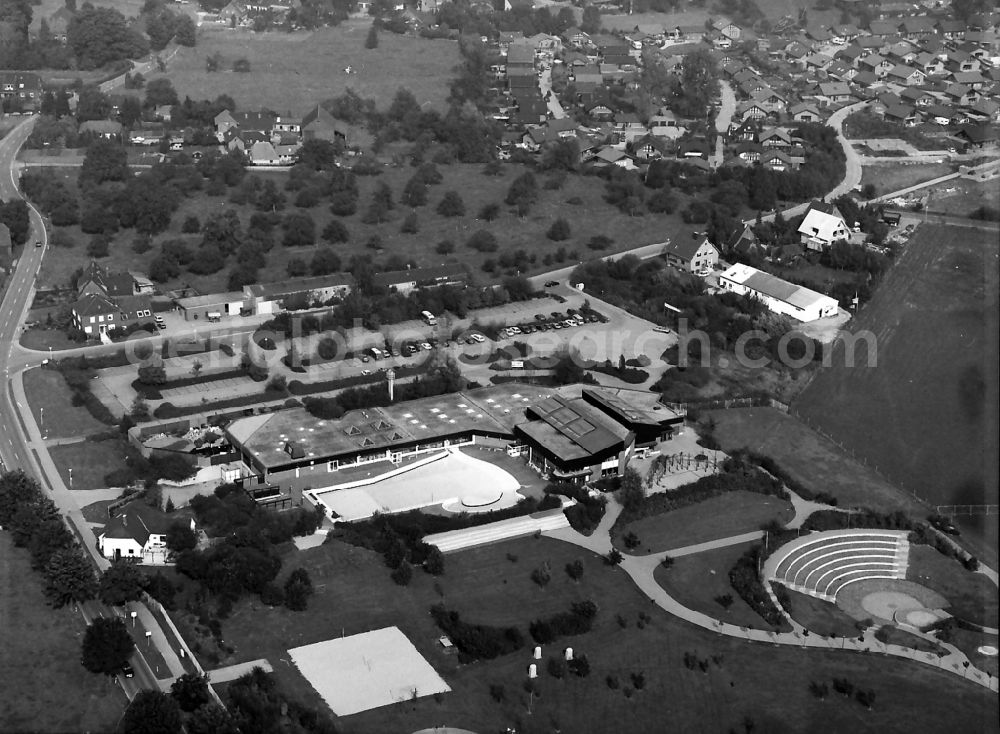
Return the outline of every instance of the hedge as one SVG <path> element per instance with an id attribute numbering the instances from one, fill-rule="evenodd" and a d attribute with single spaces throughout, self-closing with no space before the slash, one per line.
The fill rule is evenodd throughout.
<path id="1" fill-rule="evenodd" d="M 155 400 L 162 399 L 161 390 L 187 387 L 195 385 L 206 384 L 227 379 L 245 377 L 246 373 L 241 369 L 232 369 L 220 373 L 200 374 L 188 377 L 172 379 L 158 385 L 148 385 L 141 382 L 138 378 L 131 383 L 131 387 L 140 395 L 146 399 Z"/>
<path id="2" fill-rule="evenodd" d="M 640 384 L 646 381 L 649 377 L 649 373 L 644 370 L 632 367 L 627 367 L 623 370 L 619 370 L 617 366 L 614 366 L 609 362 L 601 364 L 597 364 L 589 368 L 590 371 L 607 375 L 623 381 L 629 384 Z"/>
<path id="3" fill-rule="evenodd" d="M 743 600 L 766 622 L 776 628 L 787 628 L 787 622 L 782 613 L 774 604 L 766 590 L 758 572 L 758 564 L 762 562 L 762 545 L 754 545 L 739 558 L 729 572 L 730 584 Z M 775 595 L 780 597 L 779 591 L 784 591 L 782 587 L 775 586 Z"/>
<path id="4" fill-rule="evenodd" d="M 438 627 L 448 636 L 459 651 L 460 662 L 469 662 L 480 659 L 491 659 L 517 651 L 524 646 L 524 639 L 521 631 L 514 627 L 505 628 L 470 624 L 462 621 L 458 612 L 447 609 L 439 603 L 431 608 L 431 615 Z"/>
<path id="5" fill-rule="evenodd" d="M 167 402 L 162 403 L 152 412 L 155 418 L 163 419 L 176 418 L 203 413 L 207 413 L 228 408 L 252 406 L 261 402 L 261 396 L 252 394 L 224 400 L 205 403 L 193 406 L 179 407 Z"/>
<path id="6" fill-rule="evenodd" d="M 557 613 L 547 618 L 541 618 L 531 622 L 529 630 L 534 640 L 540 644 L 549 644 L 559 637 L 580 635 L 590 631 L 595 616 L 597 612 L 597 606 L 591 600 L 572 603 L 570 611 Z"/>
<path id="7" fill-rule="evenodd" d="M 301 396 L 333 391 L 350 387 L 374 384 L 385 379 L 383 373 L 377 373 L 370 375 L 358 375 L 315 382 L 305 383 L 294 379 L 288 383 L 288 389 L 291 394 Z M 397 379 L 422 374 L 426 371 L 422 365 L 404 365 L 393 369 Z"/>

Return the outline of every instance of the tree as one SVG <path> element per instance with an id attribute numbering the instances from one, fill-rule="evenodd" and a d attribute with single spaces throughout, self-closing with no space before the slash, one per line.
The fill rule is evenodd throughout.
<path id="1" fill-rule="evenodd" d="M 301 568 L 297 568 L 290 575 L 284 584 L 285 606 L 292 611 L 304 611 L 307 607 L 309 597 L 314 593 L 312 583 L 307 571 Z"/>
<path id="2" fill-rule="evenodd" d="M 171 686 L 171 695 L 183 712 L 191 712 L 211 701 L 208 685 L 208 676 L 188 673 L 177 678 Z"/>
<path id="3" fill-rule="evenodd" d="M 170 80 L 164 77 L 160 77 L 152 80 L 146 85 L 144 105 L 148 108 L 164 105 L 175 105 L 179 104 L 179 98 Z"/>
<path id="4" fill-rule="evenodd" d="M 378 30 L 374 21 L 370 28 L 365 41 L 365 49 L 374 49 L 378 47 Z"/>
<path id="5" fill-rule="evenodd" d="M 424 568 L 426 572 L 432 575 L 438 576 L 444 574 L 444 557 L 439 548 L 432 546 L 425 559 L 424 564 Z"/>
<path id="6" fill-rule="evenodd" d="M 525 215 L 537 196 L 537 182 L 534 175 L 531 171 L 527 171 L 515 179 L 510 186 L 505 200 L 506 204 L 518 207 L 519 214 Z"/>
<path id="7" fill-rule="evenodd" d="M 566 564 L 566 573 L 573 581 L 578 581 L 582 578 L 584 571 L 584 567 L 581 560 L 578 559 Z"/>
<path id="8" fill-rule="evenodd" d="M 421 206 L 427 203 L 427 185 L 422 175 L 418 172 L 409 179 L 404 187 L 401 197 L 401 202 L 406 206 L 413 208 Z"/>
<path id="9" fill-rule="evenodd" d="M 110 140 L 100 139 L 89 145 L 80 170 L 79 179 L 81 186 L 91 185 L 95 186 L 108 181 L 124 181 L 129 178 L 126 152 L 123 146 Z"/>
<path id="10" fill-rule="evenodd" d="M 118 618 L 111 619 L 97 617 L 88 627 L 85 633 L 82 648 L 82 664 L 89 672 L 111 676 L 117 674 L 128 660 L 134 648 L 134 643 L 122 619 Z"/>
<path id="11" fill-rule="evenodd" d="M 180 553 L 187 550 L 192 550 L 197 547 L 198 539 L 196 531 L 192 530 L 189 523 L 181 521 L 176 521 L 169 526 L 165 539 L 168 549 L 176 553 Z"/>
<path id="12" fill-rule="evenodd" d="M 643 489 L 643 481 L 638 471 L 629 466 L 622 475 L 620 494 L 620 500 L 626 512 L 632 513 L 638 510 L 642 505 L 645 499 L 645 493 Z"/>
<path id="13" fill-rule="evenodd" d="M 98 588 L 98 597 L 102 603 L 111 606 L 121 606 L 128 602 L 141 599 L 143 590 L 147 582 L 147 577 L 139 569 L 135 563 L 125 559 L 117 559 L 101 575 Z"/>
<path id="14" fill-rule="evenodd" d="M 175 15 L 174 34 L 174 40 L 178 45 L 188 47 L 194 47 L 196 44 L 196 27 L 193 19 L 189 16 L 185 14 Z"/>
<path id="15" fill-rule="evenodd" d="M 487 230 L 477 230 L 467 241 L 467 246 L 480 252 L 495 252 L 499 249 L 499 244 L 495 236 Z"/>
<path id="16" fill-rule="evenodd" d="M 450 190 L 445 193 L 436 210 L 439 215 L 446 217 L 455 217 L 464 216 L 466 210 L 464 203 L 460 195 L 456 191 Z"/>
<path id="17" fill-rule="evenodd" d="M 234 72 L 239 73 L 250 73 L 251 69 L 251 65 L 248 59 L 244 58 L 240 58 L 235 61 L 232 68 Z"/>
<path id="18" fill-rule="evenodd" d="M 67 43 L 72 49 L 79 67 L 86 70 L 98 68 L 111 63 L 144 55 L 148 50 L 148 44 L 142 36 L 128 26 L 125 18 L 118 10 L 102 7 L 96 7 L 86 4 L 83 8 L 74 14 L 67 27 Z"/>
<path id="19" fill-rule="evenodd" d="M 390 575 L 393 581 L 400 586 L 407 586 L 412 579 L 413 572 L 412 567 L 409 562 L 403 560 L 398 567 L 393 570 Z"/>
<path id="20" fill-rule="evenodd" d="M 546 233 L 547 238 L 554 241 L 561 241 L 569 239 L 571 232 L 570 225 L 564 218 L 560 217 L 554 221 Z"/>
<path id="21" fill-rule="evenodd" d="M 46 587 L 46 595 L 52 605 L 58 608 L 72 602 L 86 601 L 94 598 L 97 591 L 97 583 L 92 566 L 79 546 L 74 545 L 54 552 L 45 567 Z"/>
<path id="22" fill-rule="evenodd" d="M 705 117 L 709 104 L 717 89 L 718 79 L 718 70 L 714 58 L 708 49 L 700 49 L 685 56 L 679 82 L 674 92 L 676 108 L 684 115 L 701 119 Z"/>
<path id="23" fill-rule="evenodd" d="M 233 718 L 226 709 L 216 702 L 210 702 L 198 708 L 188 716 L 186 724 L 188 734 L 240 734 Z"/>
<path id="24" fill-rule="evenodd" d="M 322 239 L 330 243 L 339 243 L 349 241 L 350 236 L 347 228 L 339 219 L 332 219 L 324 228 L 321 234 Z"/>
<path id="25" fill-rule="evenodd" d="M 581 30 L 590 35 L 598 34 L 601 29 L 601 16 L 599 8 L 596 5 L 588 4 L 583 9 L 582 21 L 580 26 Z"/>
<path id="26" fill-rule="evenodd" d="M 292 212 L 285 217 L 282 223 L 284 233 L 282 244 L 286 247 L 292 247 L 314 245 L 316 237 L 314 219 L 306 212 Z"/>
<path id="27" fill-rule="evenodd" d="M 182 730 L 182 721 L 181 712 L 177 702 L 172 696 L 161 691 L 144 689 L 140 691 L 125 710 L 118 728 L 119 734 L 179 734 Z"/>

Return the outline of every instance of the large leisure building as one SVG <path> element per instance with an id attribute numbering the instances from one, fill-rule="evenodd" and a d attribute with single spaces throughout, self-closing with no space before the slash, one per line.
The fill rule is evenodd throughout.
<path id="1" fill-rule="evenodd" d="M 328 474 L 350 467 L 379 462 L 397 463 L 414 456 L 452 446 L 484 444 L 521 455 L 540 472 L 555 479 L 585 481 L 622 472 L 635 451 L 642 451 L 669 436 L 684 418 L 658 402 L 655 393 L 578 385 L 556 388 L 510 383 L 350 412 L 335 420 L 319 420 L 300 408 L 240 418 L 226 428 L 228 441 L 241 456 L 248 476 L 271 486 L 305 478 L 313 489 L 338 483 Z"/>

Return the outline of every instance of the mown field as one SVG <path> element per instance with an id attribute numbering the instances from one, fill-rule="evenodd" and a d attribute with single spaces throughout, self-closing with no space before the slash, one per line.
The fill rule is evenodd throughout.
<path id="1" fill-rule="evenodd" d="M 214 99 L 221 94 L 229 94 L 242 111 L 261 107 L 300 116 L 317 104 L 352 89 L 362 97 L 375 99 L 384 109 L 400 86 L 411 91 L 419 102 L 443 111 L 459 57 L 457 43 L 445 40 L 430 40 L 384 32 L 380 34 L 378 48 L 365 49 L 365 40 L 371 23 L 370 19 L 351 19 L 335 27 L 291 34 L 278 31 L 262 33 L 202 25 L 194 48 L 182 48 L 170 62 L 165 74 L 154 74 L 149 77 L 165 76 L 170 79 L 181 98 Z M 223 57 L 219 72 L 206 72 L 206 58 L 217 53 Z M 230 70 L 237 59 L 249 60 L 250 73 L 235 73 Z M 353 73 L 344 73 L 349 66 Z"/>
<path id="2" fill-rule="evenodd" d="M 28 552 L 15 548 L 8 532 L 0 532 L 0 653 L 3 661 L 0 670 L 0 732 L 56 732 L 113 731 L 127 701 L 121 689 L 107 678 L 88 673 L 79 662 L 80 645 L 85 626 L 83 620 L 70 609 L 54 610 L 48 607 L 42 589 L 42 579 L 31 567 Z"/>
<path id="3" fill-rule="evenodd" d="M 835 353 L 832 367 L 821 371 L 793 405 L 797 411 L 859 456 L 863 456 L 893 483 L 935 505 L 997 503 L 997 337 L 997 241 L 995 232 L 969 228 L 923 224 L 874 296 L 850 327 L 851 332 L 869 331 L 876 339 L 877 357 L 868 368 L 867 350 L 862 347 L 851 366 L 841 352 Z M 996 522 L 982 523 L 988 545 L 996 552 Z"/>
<path id="4" fill-rule="evenodd" d="M 380 557 L 335 543 L 285 557 L 285 568 L 307 567 L 318 590 L 304 613 L 264 608 L 258 603 L 241 602 L 223 624 L 223 638 L 237 649 L 233 659 L 269 658 L 281 687 L 290 695 L 321 706 L 317 695 L 289 662 L 287 648 L 393 624 L 398 625 L 453 689 L 450 693 L 377 709 L 342 719 L 344 729 L 354 732 L 412 731 L 443 724 L 485 732 L 513 726 L 520 732 L 565 731 L 662 731 L 666 719 L 674 730 L 695 733 L 740 730 L 748 719 L 757 731 L 788 732 L 816 730 L 819 721 L 829 731 L 911 732 L 910 713 L 921 711 L 921 731 L 977 730 L 996 715 L 996 698 L 950 675 L 908 662 L 839 653 L 780 648 L 723 637 L 682 624 L 652 606 L 623 573 L 576 548 L 553 540 L 529 538 L 447 555 L 445 575 L 436 579 L 418 571 L 409 587 L 394 586 Z M 441 600 L 471 622 L 517 626 L 526 633 L 529 620 L 567 608 L 573 600 L 595 600 L 600 608 L 592 632 L 558 641 L 544 649 L 536 695 L 530 700 L 523 686 L 531 649 L 465 666 L 441 652 L 436 640 L 439 634 L 426 612 L 430 605 Z M 821 701 L 808 694 L 809 680 L 828 680 L 845 675 L 858 685 L 877 690 L 878 702 L 872 712 L 840 697 Z M 561 654 L 565 644 L 589 658 L 591 670 L 589 677 L 555 679 L 547 673 L 546 658 Z M 531 570 L 547 562 L 552 568 L 552 580 L 543 590 L 529 580 Z M 577 557 L 584 562 L 584 576 L 576 584 L 561 569 Z M 685 652 L 711 661 L 706 672 L 684 668 Z M 633 673 L 642 673 L 646 684 L 638 691 L 630 678 Z M 639 627 L 640 611 L 649 618 Z"/>
<path id="5" fill-rule="evenodd" d="M 950 163 L 880 163 L 863 166 L 861 185 L 874 184 L 878 195 L 882 195 L 899 190 L 952 173 L 953 169 Z"/>
<path id="6" fill-rule="evenodd" d="M 691 225 L 685 225 L 679 215 L 648 214 L 631 218 L 605 202 L 603 179 L 576 175 L 567 176 L 561 188 L 545 188 L 546 174 L 537 174 L 538 194 L 529 214 L 521 219 L 503 202 L 512 181 L 526 170 L 522 165 L 504 164 L 500 176 L 483 175 L 483 166 L 474 164 L 438 165 L 444 181 L 429 188 L 427 205 L 412 210 L 399 204 L 400 195 L 415 168 L 386 166 L 381 176 L 359 176 L 358 212 L 340 219 L 349 231 L 350 241 L 333 246 L 345 265 L 353 254 L 369 254 L 382 259 L 395 254 L 422 267 L 462 261 L 486 283 L 494 278 L 480 270 L 484 261 L 521 248 L 536 259 L 524 272 L 539 272 L 616 251 L 690 235 Z M 183 237 L 196 247 L 201 236 L 181 234 L 181 226 L 188 216 L 197 216 L 201 222 L 229 206 L 237 210 L 246 228 L 254 207 L 231 205 L 228 195 L 212 196 L 199 192 L 183 201 L 168 230 L 154 239 L 154 248 L 139 255 L 130 248 L 136 234 L 131 230 L 118 231 L 103 262 L 116 268 L 146 272 L 161 240 Z M 39 280 L 49 286 L 67 284 L 73 271 L 89 262 L 85 249 L 90 237 L 77 226 L 63 228 L 77 244 L 72 248 L 48 247 Z M 267 254 L 267 266 L 260 271 L 261 280 L 284 280 L 288 262 L 293 258 L 311 259 L 315 246 L 286 248 L 280 244 L 281 228 L 276 229 L 277 245 Z M 231 264 L 218 273 L 202 276 L 184 273 L 163 287 L 190 286 L 202 293 L 225 292 Z M 391 188 L 395 205 L 387 222 L 367 225 L 362 220 L 376 186 L 384 182 Z M 306 210 L 292 206 L 295 192 L 287 192 L 289 201 L 283 212 L 305 211 L 315 219 L 318 243 L 320 233 L 333 216 L 326 201 Z M 444 217 L 436 214 L 436 208 L 447 190 L 459 192 L 467 211 L 463 217 Z M 466 241 L 480 228 L 494 233 L 500 246 L 497 253 L 481 253 L 465 246 Z M 556 242 L 544 235 L 558 216 L 570 222 L 570 239 Z M 585 244 L 598 233 L 613 239 L 613 248 L 603 251 L 589 250 Z M 476 219 L 481 207 L 491 203 L 499 204 L 501 214 L 491 223 Z M 50 168 L 74 188 L 79 168 Z M 407 234 L 400 231 L 404 219 L 415 210 L 419 232 Z M 262 179 L 272 178 L 283 191 L 288 174 L 277 172 L 253 172 Z M 553 255 L 561 248 L 569 255 L 565 261 L 548 266 L 542 263 L 546 254 Z M 439 255 L 434 248 L 445 238 L 455 242 L 454 254 Z M 376 251 L 367 245 L 374 235 L 381 240 L 382 251 Z M 687 197 L 680 195 L 678 210 L 686 205 Z"/>

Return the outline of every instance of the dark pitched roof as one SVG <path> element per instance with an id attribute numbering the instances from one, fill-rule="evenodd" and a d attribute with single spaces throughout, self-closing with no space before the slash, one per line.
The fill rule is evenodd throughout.
<path id="1" fill-rule="evenodd" d="M 664 253 L 678 257 L 686 261 L 692 259 L 696 254 L 698 250 L 708 240 L 700 239 L 696 240 L 685 238 L 679 238 L 675 241 L 672 241 L 665 245 L 664 249 Z"/>
<path id="2" fill-rule="evenodd" d="M 416 268 L 399 271 L 392 271 L 376 274 L 372 280 L 375 285 L 383 287 L 390 287 L 397 284 L 415 282 L 419 285 L 459 279 L 464 280 L 468 275 L 467 271 L 463 265 L 458 264 L 426 268 Z"/>

